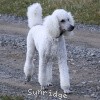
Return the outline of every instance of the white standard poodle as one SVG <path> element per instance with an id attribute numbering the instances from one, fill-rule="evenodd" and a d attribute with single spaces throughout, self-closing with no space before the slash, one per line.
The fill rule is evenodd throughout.
<path id="1" fill-rule="evenodd" d="M 74 21 L 73 17 L 70 12 L 68 12 L 63 9 L 59 9 L 55 10 L 52 14 L 48 16 L 43 19 L 42 16 L 42 9 L 40 4 L 38 3 L 34 3 L 28 7 L 27 15 L 28 19 L 28 25 L 30 29 L 27 38 L 27 46 L 26 61 L 24 67 L 24 71 L 26 78 L 27 82 L 29 82 L 30 81 L 33 74 L 34 68 L 34 66 L 35 68 L 33 59 L 35 48 L 36 48 L 39 54 L 39 69 L 38 80 L 41 86 L 41 89 L 45 90 L 50 84 L 51 86 L 52 80 L 52 63 L 54 59 L 54 57 L 57 57 L 59 67 L 60 77 L 60 83 L 62 90 L 63 88 L 64 93 L 68 93 L 71 91 L 69 90 L 70 86 L 69 69 L 67 63 L 67 54 L 65 42 L 64 35 L 68 34 L 70 32 L 74 29 Z"/>

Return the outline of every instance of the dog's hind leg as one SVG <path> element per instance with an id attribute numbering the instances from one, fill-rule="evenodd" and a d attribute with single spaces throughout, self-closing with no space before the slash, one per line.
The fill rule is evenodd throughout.
<path id="1" fill-rule="evenodd" d="M 24 67 L 24 71 L 26 79 L 26 82 L 29 82 L 31 79 L 32 74 L 33 75 L 34 66 L 33 61 L 33 57 L 35 49 L 34 41 L 33 40 L 30 34 L 30 32 L 27 37 L 27 48 L 26 59 Z"/>

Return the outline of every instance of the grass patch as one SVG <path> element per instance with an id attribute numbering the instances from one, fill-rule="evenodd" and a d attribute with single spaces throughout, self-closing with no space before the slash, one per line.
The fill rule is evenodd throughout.
<path id="1" fill-rule="evenodd" d="M 0 100 L 24 100 L 24 98 L 19 96 L 0 96 Z"/>
<path id="2" fill-rule="evenodd" d="M 75 18 L 76 22 L 91 24 L 95 24 L 100 25 L 100 0 L 0 0 L 0 13 L 1 13 L 5 14 L 3 13 L 12 14 L 18 16 L 26 16 L 27 7 L 31 4 L 37 2 L 41 3 L 41 4 L 43 8 L 43 12 L 44 16 L 52 13 L 53 10 L 54 12 L 54 10 L 59 8 L 63 8 L 69 11 L 71 11 Z"/>

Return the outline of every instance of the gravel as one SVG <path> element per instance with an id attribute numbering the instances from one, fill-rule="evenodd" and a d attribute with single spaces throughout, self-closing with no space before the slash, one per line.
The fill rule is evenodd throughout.
<path id="1" fill-rule="evenodd" d="M 93 60 L 91 59 L 95 57 L 95 56 L 99 58 L 100 58 L 100 49 L 96 48 L 85 48 L 88 46 L 83 45 L 85 46 L 81 45 L 83 46 L 76 46 L 72 44 L 69 45 L 69 43 L 67 41 L 66 44 L 67 49 L 69 52 L 70 53 L 76 57 L 77 58 L 81 57 L 84 58 L 88 57 L 87 61 L 88 60 L 89 61 Z M 19 35 L 14 35 L 0 34 L 0 45 L 3 46 L 11 46 L 13 48 L 19 48 L 25 50 L 26 48 L 26 37 L 20 36 L 21 35 L 17 36 Z"/>
<path id="2" fill-rule="evenodd" d="M 14 49 L 19 48 L 25 50 L 26 46 L 26 39 L 27 38 L 16 35 L 11 35 L 4 34 L 0 35 L 0 42 L 1 46 L 11 46 L 11 48 L 16 48 Z"/>
<path id="3" fill-rule="evenodd" d="M 0 21 L 4 21 L 8 23 L 12 23 L 10 22 L 18 24 L 18 23 L 22 24 L 20 23 L 25 23 L 26 25 L 27 21 L 27 17 L 19 17 L 11 15 L 4 14 L 0 14 Z M 98 25 L 90 25 L 84 24 L 76 23 L 76 28 L 78 29 L 82 29 L 86 30 L 87 29 L 91 31 L 99 31 L 100 33 L 100 26 Z"/>
<path id="4" fill-rule="evenodd" d="M 27 18 L 25 17 L 19 17 L 11 15 L 5 14 L 0 14 L 0 21 L 4 21 L 8 23 L 12 23 L 10 22 L 18 24 L 18 23 L 22 24 L 20 23 L 27 23 Z"/>
<path id="5" fill-rule="evenodd" d="M 69 40 L 66 40 L 66 46 L 68 54 L 68 65 L 70 66 L 71 84 L 72 89 L 74 93 L 70 96 L 69 94 L 68 98 L 70 98 L 67 100 L 100 100 L 100 48 L 96 48 L 88 46 L 85 42 L 81 45 L 71 43 Z M 4 30 L 0 30 L 1 33 L 5 33 L 4 34 L 0 34 L 0 53 L 1 51 L 0 58 L 0 94 L 17 95 L 21 95 L 25 97 L 25 100 L 59 100 L 59 98 L 51 97 L 46 96 L 48 95 L 42 96 L 40 96 L 35 98 L 35 96 L 28 96 L 27 93 L 27 89 L 26 89 L 22 87 L 20 89 L 19 85 L 23 83 L 24 79 L 23 66 L 25 61 L 26 43 L 26 37 L 21 35 L 10 35 L 10 32 L 9 34 L 5 31 Z M 3 21 L 9 23 L 23 24 L 23 23 L 27 24 L 27 22 L 26 18 L 22 18 L 14 16 L 6 15 L 0 15 L 0 19 L 1 23 Z M 77 28 L 85 30 L 96 31 L 100 32 L 100 26 L 94 25 L 89 25 L 77 24 Z M 54 74 L 54 80 L 53 80 L 55 88 L 54 86 L 52 89 L 52 90 L 56 90 L 56 89 L 61 93 L 62 93 L 61 88 L 59 91 L 59 78 L 57 78 L 58 72 L 57 72 L 54 70 L 59 68 L 57 66 L 55 62 L 55 66 L 56 66 L 53 71 L 55 71 Z M 13 86 L 13 85 L 6 82 L 5 81 L 6 80 L 12 80 L 11 83 L 14 81 L 17 84 L 17 82 L 20 82 L 20 84 Z M 34 75 L 33 79 L 31 80 L 36 80 L 37 82 L 37 76 Z M 35 86 L 37 87 L 37 83 L 34 83 L 34 81 L 32 81 Z M 34 65 L 38 64 L 37 57 L 36 60 L 36 64 Z"/>

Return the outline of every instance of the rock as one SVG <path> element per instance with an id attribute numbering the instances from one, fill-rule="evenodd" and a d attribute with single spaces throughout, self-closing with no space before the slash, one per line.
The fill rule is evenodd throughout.
<path id="1" fill-rule="evenodd" d="M 92 93 L 91 96 L 92 97 L 96 98 L 98 96 L 94 94 L 96 93 Z"/>
<path id="2" fill-rule="evenodd" d="M 87 83 L 84 81 L 80 83 L 85 84 Z"/>

